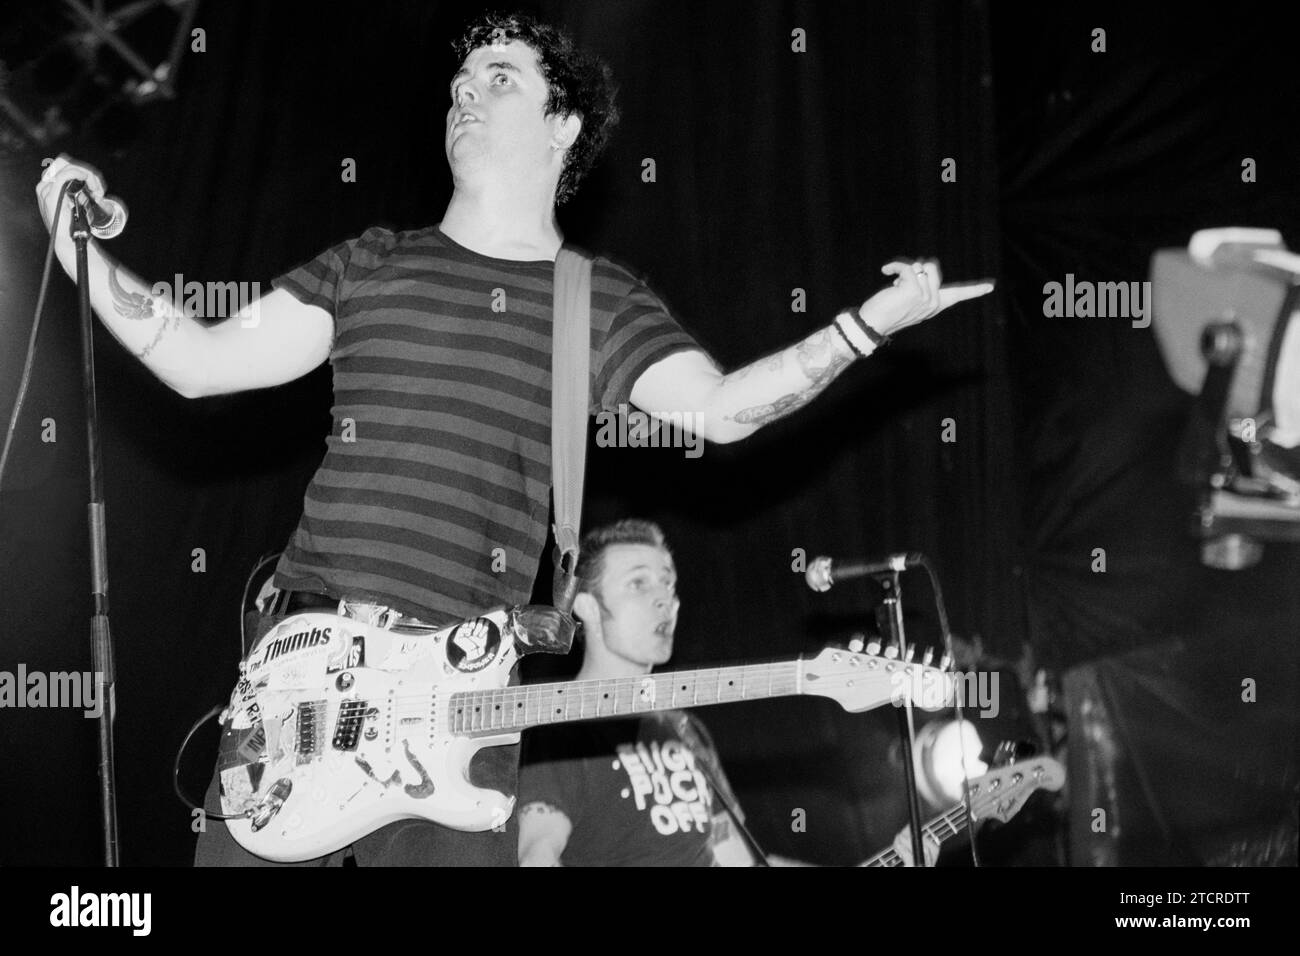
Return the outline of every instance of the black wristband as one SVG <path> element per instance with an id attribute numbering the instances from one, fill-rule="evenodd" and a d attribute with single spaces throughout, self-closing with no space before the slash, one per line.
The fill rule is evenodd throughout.
<path id="1" fill-rule="evenodd" d="M 835 321 L 831 324 L 851 350 L 860 358 L 866 358 L 866 354 L 859 349 L 839 325 L 837 316 Z"/>
<path id="2" fill-rule="evenodd" d="M 859 308 L 850 306 L 845 310 L 851 314 L 855 322 L 862 331 L 873 343 L 877 348 L 881 347 L 889 342 L 889 337 L 880 333 L 868 325 L 861 316 Z"/>

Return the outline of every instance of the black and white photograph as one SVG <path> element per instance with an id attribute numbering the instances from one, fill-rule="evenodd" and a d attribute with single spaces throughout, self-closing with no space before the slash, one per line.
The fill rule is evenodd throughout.
<path id="1" fill-rule="evenodd" d="M 1300 863 L 1300 95 L 1287 4 L 1030 3 L 1011 0 L 525 0 L 516 4 L 431 0 L 11 0 L 0 14 L 0 688 L 0 868 L 25 871 L 30 904 L 1 906 L 16 925 L 181 939 L 196 929 L 165 894 L 229 893 L 224 868 L 670 868 L 634 879 L 686 898 L 765 893 L 711 912 L 711 923 L 796 925 L 801 917 L 765 907 L 858 890 L 898 907 L 955 893 L 1017 925 L 1107 940 L 1197 931 L 1229 946 L 1278 921 L 1276 873 Z M 775 880 L 690 876 L 693 867 L 820 868 Z M 317 897 L 331 885 L 250 873 L 245 888 Z M 518 875 L 500 890 L 567 895 L 569 885 Z M 881 879 L 826 873 L 856 867 L 931 870 Z M 413 878 L 350 876 L 363 895 Z M 538 909 L 524 923 L 560 927 L 571 917 Z"/>

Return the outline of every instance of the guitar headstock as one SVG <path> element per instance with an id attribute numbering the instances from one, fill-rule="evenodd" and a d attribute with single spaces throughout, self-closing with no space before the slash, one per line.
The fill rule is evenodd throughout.
<path id="1" fill-rule="evenodd" d="M 973 819 L 995 818 L 1005 823 L 1018 813 L 1029 796 L 1037 789 L 1059 791 L 1065 782 L 1064 769 L 1058 761 L 1048 756 L 1017 761 L 991 771 L 968 781 Z"/>
<path id="2" fill-rule="evenodd" d="M 911 654 L 901 659 L 895 646 L 882 649 L 875 642 L 861 649 L 860 641 L 848 649 L 827 646 L 814 658 L 801 660 L 801 692 L 832 698 L 850 712 L 862 712 L 888 704 L 901 706 L 909 696 L 914 706 L 930 711 L 939 710 L 949 705 L 954 697 L 954 681 L 945 655 L 939 666 L 931 666 L 932 652 L 928 650 L 920 663 L 914 661 Z"/>

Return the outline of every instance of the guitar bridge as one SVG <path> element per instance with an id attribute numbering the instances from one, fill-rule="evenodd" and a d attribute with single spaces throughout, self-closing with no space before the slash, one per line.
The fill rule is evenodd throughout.
<path id="1" fill-rule="evenodd" d="M 319 737 L 319 718 L 318 711 L 324 711 L 327 705 L 327 701 L 303 701 L 298 706 L 296 743 L 297 761 L 301 763 L 306 762 L 319 755 L 320 750 Z"/>

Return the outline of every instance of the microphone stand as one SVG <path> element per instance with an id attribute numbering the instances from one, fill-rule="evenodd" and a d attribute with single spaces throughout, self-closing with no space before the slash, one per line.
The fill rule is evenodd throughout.
<path id="1" fill-rule="evenodd" d="M 910 687 L 898 716 L 906 800 L 908 804 L 914 866 L 921 867 L 925 865 L 925 860 L 922 827 L 913 756 L 914 723 Z M 899 570 L 894 569 L 876 576 L 885 590 L 881 617 L 885 622 L 890 642 L 897 645 L 900 660 L 906 662 L 909 656 L 904 631 Z"/>
<path id="2" fill-rule="evenodd" d="M 90 304 L 87 245 L 90 237 L 90 226 L 81 203 L 73 202 L 70 233 L 75 245 L 79 316 L 81 329 L 83 385 L 87 426 L 90 500 L 88 508 L 91 554 L 91 577 L 93 608 L 91 627 L 92 665 L 102 706 L 98 729 L 99 762 L 98 767 L 105 866 L 119 866 L 114 761 L 113 725 L 115 714 L 115 683 L 113 650 L 109 623 L 106 530 L 100 438 L 97 415 L 93 353 L 93 322 Z"/>

